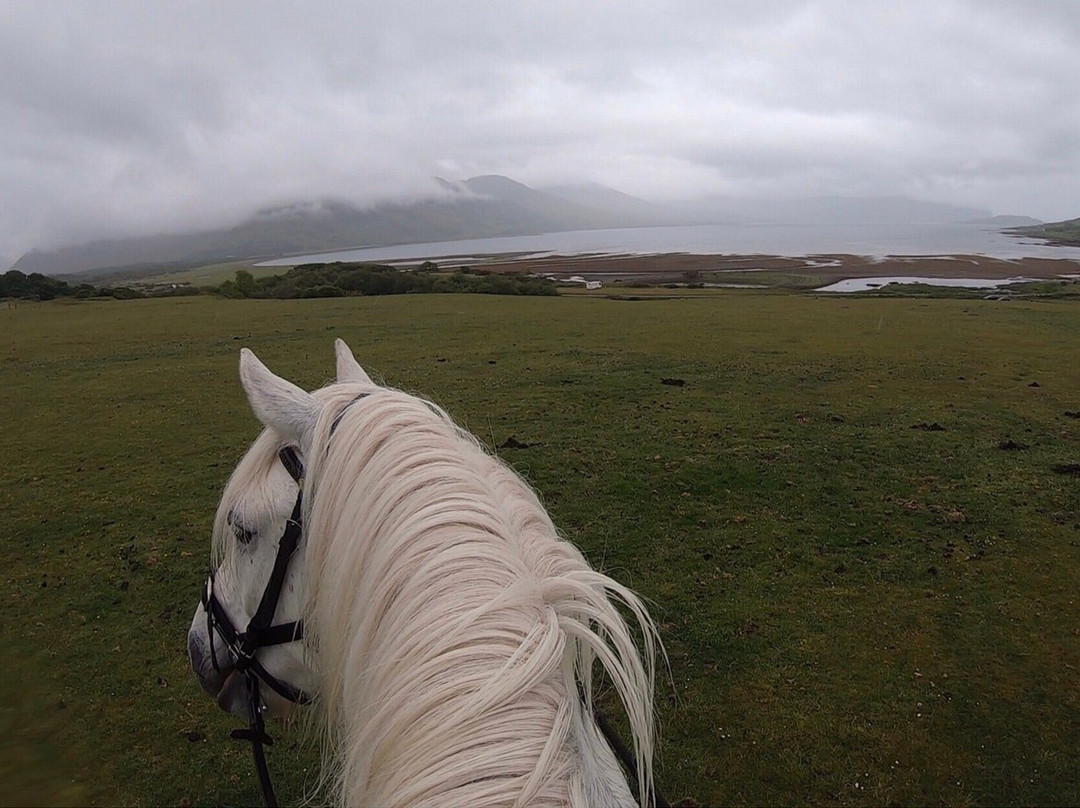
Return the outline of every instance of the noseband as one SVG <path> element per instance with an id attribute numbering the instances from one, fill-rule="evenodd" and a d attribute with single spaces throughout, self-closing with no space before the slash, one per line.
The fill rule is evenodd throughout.
<path id="1" fill-rule="evenodd" d="M 265 684 L 285 699 L 298 704 L 307 704 L 311 699 L 307 694 L 271 674 L 256 657 L 259 649 L 300 640 L 304 637 L 302 620 L 277 624 L 273 622 L 288 566 L 302 536 L 303 465 L 293 447 L 284 447 L 277 455 L 299 488 L 293 509 L 279 542 L 273 568 L 256 611 L 243 631 L 238 630 L 214 591 L 214 573 L 209 574 L 201 599 L 207 618 L 207 632 L 210 643 L 211 660 L 215 671 L 220 672 L 215 650 L 214 632 L 219 636 L 233 657 L 235 670 L 245 677 L 248 691 L 249 729 L 233 730 L 231 737 L 251 742 L 265 802 L 272 808 L 278 805 L 270 780 L 262 745 L 272 745 L 273 740 L 266 732 L 262 714 L 264 710 L 260 696 L 260 682 Z"/>

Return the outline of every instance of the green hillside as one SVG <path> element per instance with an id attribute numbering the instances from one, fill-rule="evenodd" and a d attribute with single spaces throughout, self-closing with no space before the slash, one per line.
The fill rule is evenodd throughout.
<path id="1" fill-rule="evenodd" d="M 1074 219 L 1025 227 L 1015 228 L 1012 232 L 1019 234 L 1043 238 L 1062 245 L 1080 245 L 1080 217 Z"/>

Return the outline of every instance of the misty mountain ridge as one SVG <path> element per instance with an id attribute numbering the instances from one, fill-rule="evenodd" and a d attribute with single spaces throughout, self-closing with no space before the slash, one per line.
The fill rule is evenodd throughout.
<path id="1" fill-rule="evenodd" d="M 967 224 L 980 225 L 989 227 L 1002 228 L 1007 228 L 1042 225 L 1043 221 L 1029 216 L 1006 215 L 998 215 L 989 217 L 974 219 L 963 223 Z"/>
<path id="2" fill-rule="evenodd" d="M 947 224 L 989 218 L 990 211 L 895 197 L 866 198 L 826 197 L 774 201 L 716 198 L 666 205 L 652 203 L 599 184 L 568 185 L 538 190 L 501 175 L 484 175 L 457 182 L 437 178 L 442 195 L 428 200 L 363 207 L 337 200 L 312 200 L 260 210 L 235 227 L 192 233 L 103 240 L 49 251 L 31 251 L 19 259 L 14 266 L 21 271 L 61 274 L 134 268 L 169 268 L 239 260 L 266 259 L 353 248 L 507 236 L 518 236 L 574 230 L 726 223 L 812 225 L 875 223 Z"/>

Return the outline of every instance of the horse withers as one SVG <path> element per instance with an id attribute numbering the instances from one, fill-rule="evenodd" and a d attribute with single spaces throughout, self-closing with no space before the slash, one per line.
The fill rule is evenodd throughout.
<path id="1" fill-rule="evenodd" d="M 311 701 L 325 730 L 323 762 L 331 800 L 342 805 L 417 806 L 486 805 L 620 806 L 636 804 L 630 786 L 591 709 L 594 660 L 599 662 L 627 711 L 640 804 L 651 801 L 654 743 L 653 683 L 659 643 L 654 624 L 640 599 L 626 587 L 591 568 L 577 548 L 561 538 L 531 487 L 433 403 L 374 383 L 342 340 L 336 340 L 337 381 L 311 393 L 273 374 L 248 349 L 241 350 L 240 377 L 249 402 L 264 429 L 235 469 L 224 491 L 214 522 L 211 575 L 187 636 L 191 664 L 203 688 L 226 710 L 261 723 L 262 714 L 289 715 L 295 703 Z"/>

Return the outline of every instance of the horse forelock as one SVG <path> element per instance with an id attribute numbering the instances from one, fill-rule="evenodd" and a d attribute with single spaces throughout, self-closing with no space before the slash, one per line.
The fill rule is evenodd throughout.
<path id="1" fill-rule="evenodd" d="M 235 556 L 236 537 L 228 522 L 230 512 L 244 511 L 252 518 L 275 515 L 274 491 L 270 480 L 277 463 L 277 452 L 284 443 L 283 439 L 270 429 L 264 429 L 235 467 L 223 492 L 215 515 L 211 545 L 211 560 L 214 567 L 227 562 Z"/>

